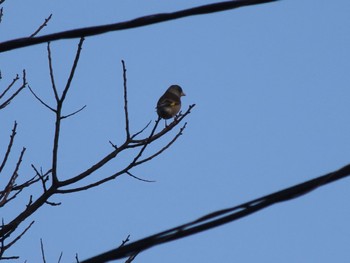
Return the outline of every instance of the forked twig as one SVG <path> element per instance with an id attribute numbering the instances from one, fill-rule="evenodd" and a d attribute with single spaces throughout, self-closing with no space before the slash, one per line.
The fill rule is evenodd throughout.
<path id="1" fill-rule="evenodd" d="M 17 91 L 14 92 L 6 101 L 1 104 L 0 105 L 0 109 L 2 109 L 9 105 L 12 100 L 25 88 L 27 84 L 26 79 L 26 71 L 24 70 L 23 69 L 22 84 L 17 90 Z"/>

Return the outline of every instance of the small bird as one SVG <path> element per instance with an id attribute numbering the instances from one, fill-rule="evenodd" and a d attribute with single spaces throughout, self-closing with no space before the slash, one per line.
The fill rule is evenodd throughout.
<path id="1" fill-rule="evenodd" d="M 165 119 L 169 119 L 173 117 L 180 111 L 181 105 L 181 96 L 185 96 L 185 94 L 180 86 L 176 85 L 171 85 L 166 91 L 160 98 L 158 101 L 156 109 L 157 109 L 157 113 L 159 117 Z"/>

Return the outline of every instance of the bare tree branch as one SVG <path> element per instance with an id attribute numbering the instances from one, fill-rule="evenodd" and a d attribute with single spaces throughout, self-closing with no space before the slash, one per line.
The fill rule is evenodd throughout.
<path id="1" fill-rule="evenodd" d="M 184 114 L 180 114 L 174 118 L 173 122 L 158 133 L 156 131 L 160 119 L 157 120 L 150 134 L 141 140 L 135 140 L 134 138 L 144 132 L 150 123 L 140 131 L 132 135 L 129 133 L 124 143 L 119 147 L 111 143 L 114 149 L 111 153 L 108 154 L 99 161 L 83 172 L 64 181 L 59 180 L 57 174 L 58 140 L 59 142 L 60 128 L 62 119 L 71 116 L 84 108 L 77 111 L 66 116 L 62 116 L 62 108 L 73 79 L 80 55 L 83 39 L 79 43 L 77 51 L 67 83 L 60 98 L 58 91 L 55 85 L 50 46 L 48 44 L 48 56 L 50 71 L 51 82 L 56 100 L 56 108 L 49 106 L 44 102 L 30 89 L 34 96 L 37 97 L 38 101 L 56 113 L 56 121 L 52 154 L 52 164 L 50 169 L 45 173 L 39 171 L 32 165 L 36 175 L 20 185 L 13 184 L 4 191 L 7 201 L 14 199 L 24 188 L 36 182 L 41 181 L 43 189 L 43 192 L 35 201 L 31 195 L 28 203 L 23 211 L 5 225 L 0 226 L 0 236 L 2 241 L 10 237 L 11 234 L 15 232 L 18 226 L 45 204 L 54 206 L 61 204 L 48 201 L 53 195 L 58 194 L 81 191 L 91 188 L 113 179 L 122 174 L 126 174 L 136 179 L 147 182 L 152 181 L 142 179 L 132 174 L 130 170 L 134 167 L 154 158 L 170 146 L 181 134 L 184 127 L 180 129 L 180 131 L 170 143 L 157 152 L 141 160 L 141 158 L 147 146 L 169 132 L 181 122 L 194 106 L 192 104 Z M 114 158 L 124 150 L 139 148 L 139 150 L 136 154 L 134 159 L 123 169 L 90 185 L 84 187 L 68 189 L 61 189 L 67 187 L 72 187 L 71 185 L 85 178 L 99 169 Z M 127 92 L 125 63 L 123 70 L 124 84 L 124 104 L 127 104 Z M 52 183 L 50 187 L 46 185 L 51 175 Z M 11 198 L 7 198 L 8 193 L 15 191 Z M 12 244 L 13 242 L 4 247 L 0 254 Z M 17 178 L 17 167 L 14 174 Z M 124 105 L 124 111 L 129 109 Z M 9 146 L 9 152 L 12 146 Z"/>
<path id="2" fill-rule="evenodd" d="M 135 167 L 145 162 L 146 161 L 138 161 L 148 144 L 161 137 L 154 134 L 160 120 L 159 118 L 156 123 L 151 132 L 150 136 L 143 140 L 142 139 L 142 143 L 138 143 L 137 146 L 128 144 L 131 143 L 127 141 L 119 147 L 106 156 L 101 160 L 88 169 L 76 176 L 71 178 L 64 181 L 59 182 L 59 186 L 66 186 L 71 185 L 85 178 L 99 169 L 114 158 L 121 152 L 129 148 L 141 147 L 140 151 L 134 158 L 132 162 L 124 168 L 113 174 L 109 176 L 90 184 L 83 186 L 75 188 L 67 189 L 57 189 L 56 193 L 64 194 L 87 190 L 91 188 L 96 187 L 109 181 L 113 180 L 117 177 L 130 171 L 130 169 Z M 176 125 L 188 114 L 194 105 L 191 105 L 187 111 L 180 119 L 176 120 L 171 124 L 161 131 L 163 135 L 170 131 L 174 126 L 171 125 L 176 122 Z M 180 131 L 170 143 L 170 145 L 165 146 L 164 149 L 148 158 L 146 158 L 150 160 L 161 153 L 170 146 L 179 136 L 182 133 L 184 126 Z"/>
<path id="3" fill-rule="evenodd" d="M 50 14 L 48 18 L 46 18 L 42 25 L 40 25 L 38 29 L 32 34 L 30 36 L 31 38 L 35 36 L 46 26 L 47 26 L 47 24 L 50 20 L 52 18 L 52 14 Z"/>
<path id="4" fill-rule="evenodd" d="M 11 242 L 3 247 L 2 250 L 3 251 L 7 250 L 7 249 L 13 245 L 19 240 L 20 240 L 23 235 L 29 230 L 34 223 L 36 221 L 32 221 L 23 232 L 19 235 Z"/>
<path id="5" fill-rule="evenodd" d="M 52 62 L 52 59 L 50 46 L 50 42 L 48 42 L 47 45 L 48 58 L 49 66 L 49 70 L 50 74 L 51 84 L 54 94 L 57 104 L 59 101 L 58 91 L 57 90 L 54 78 L 54 74 Z"/>
<path id="6" fill-rule="evenodd" d="M 124 89 L 123 88 L 124 94 L 124 105 L 125 121 L 126 139 L 127 140 L 131 139 L 130 138 L 129 121 L 128 112 L 128 108 L 127 91 L 127 84 L 126 69 L 124 60 L 122 60 L 123 71 Z"/>
<path id="7" fill-rule="evenodd" d="M 0 95 L 0 100 L 4 95 L 5 97 L 5 95 L 11 88 L 15 83 L 18 79 L 19 81 L 19 75 L 17 74 L 16 76 L 10 84 Z"/>
<path id="8" fill-rule="evenodd" d="M 245 6 L 255 5 L 279 1 L 277 0 L 238 0 L 234 1 L 230 1 L 215 3 L 182 10 L 171 13 L 166 13 L 156 14 L 140 17 L 129 21 L 111 24 L 75 29 L 42 36 L 31 38 L 21 38 L 4 42 L 0 44 L 0 53 L 3 52 L 15 49 L 62 39 L 68 39 L 86 37 L 105 33 L 113 31 L 124 30 L 158 23 L 177 19 L 190 16 L 208 14 L 237 8 Z"/>
<path id="9" fill-rule="evenodd" d="M 17 122 L 15 120 L 14 124 L 11 135 L 10 134 L 10 139 L 5 155 L 3 160 L 0 166 L 0 173 L 1 173 L 3 169 L 6 164 L 7 161 L 12 148 L 13 142 L 16 135 L 17 126 Z"/>
<path id="10" fill-rule="evenodd" d="M 130 241 L 129 237 L 130 239 L 130 235 L 128 235 L 125 240 L 124 239 L 119 247 L 121 247 L 125 245 L 126 243 Z"/>
<path id="11" fill-rule="evenodd" d="M 127 171 L 126 174 L 127 174 L 132 177 L 138 180 L 145 182 L 152 183 L 157 181 L 151 180 L 146 180 L 138 177 L 134 175 Z"/>
<path id="12" fill-rule="evenodd" d="M 86 108 L 86 105 L 84 105 L 84 106 L 77 110 L 67 115 L 62 116 L 61 119 L 61 120 L 72 116 L 80 112 Z"/>
<path id="13" fill-rule="evenodd" d="M 0 10 L 0 24 L 1 24 L 3 16 L 3 7 L 1 7 Z M 6 0 L 2 0 L 1 2 L 0 0 L 0 4 L 5 1 Z"/>
<path id="14" fill-rule="evenodd" d="M 58 260 L 58 263 L 60 263 L 63 255 L 63 252 L 61 252 Z"/>
<path id="15" fill-rule="evenodd" d="M 0 109 L 2 109 L 9 105 L 12 100 L 13 99 L 25 88 L 27 84 L 26 79 L 26 74 L 25 70 L 23 70 L 22 81 L 23 79 L 22 85 L 17 89 L 18 90 L 14 92 L 6 101 L 1 104 L 0 105 Z M 7 91 L 6 89 L 6 91 L 5 94 Z"/>
<path id="16" fill-rule="evenodd" d="M 129 257 L 125 262 L 126 263 L 131 263 L 136 257 L 139 253 L 140 252 L 137 252 L 132 255 L 130 256 Z"/>
<path id="17" fill-rule="evenodd" d="M 62 104 L 63 103 L 65 99 L 72 82 L 80 56 L 82 48 L 83 43 L 85 39 L 84 37 L 81 37 L 79 42 L 76 54 L 71 71 L 67 82 L 64 90 L 63 91 L 62 95 L 60 99 L 60 103 Z"/>
<path id="18" fill-rule="evenodd" d="M 158 151 L 150 156 L 140 161 L 135 162 L 135 165 L 139 165 L 143 163 L 151 160 L 162 153 L 167 149 L 182 135 L 183 131 L 186 127 L 187 123 L 185 123 L 180 129 L 179 131 L 173 139 L 166 145 Z"/>
<path id="19" fill-rule="evenodd" d="M 33 96 L 43 105 L 47 108 L 55 113 L 56 113 L 56 110 L 54 109 L 46 103 L 38 96 L 37 95 L 28 84 L 28 87 Z"/>
<path id="20" fill-rule="evenodd" d="M 43 242 L 41 237 L 40 239 L 40 243 L 41 251 L 42 255 L 43 263 L 46 263 L 45 255 Z"/>
<path id="21" fill-rule="evenodd" d="M 153 121 L 149 121 L 145 127 L 138 132 L 134 134 L 131 138 L 132 139 L 133 139 L 140 134 L 143 133 L 144 130 L 148 128 L 148 127 L 151 123 Z"/>
<path id="22" fill-rule="evenodd" d="M 23 148 L 20 154 L 18 161 L 10 179 L 4 190 L 5 191 L 0 192 L 0 207 L 1 207 L 6 203 L 8 202 L 8 199 L 7 199 L 9 195 L 13 189 L 13 187 L 18 176 L 18 171 L 22 161 L 26 148 Z"/>
<path id="23" fill-rule="evenodd" d="M 59 139 L 61 123 L 62 115 L 61 116 L 62 108 L 63 104 L 69 89 L 71 85 L 72 80 L 74 76 L 76 68 L 77 67 L 84 40 L 84 38 L 81 38 L 79 42 L 76 54 L 71 71 L 61 97 L 60 98 L 57 102 L 56 117 L 53 148 L 52 167 L 52 182 L 55 187 L 59 186 L 58 185 L 57 168 L 58 148 L 59 144 Z"/>
<path id="24" fill-rule="evenodd" d="M 314 190 L 321 186 L 328 184 L 335 181 L 346 177 L 350 175 L 350 163 L 348 165 L 338 170 L 316 178 L 305 182 L 282 190 L 233 207 L 217 211 L 190 222 L 153 235 L 117 248 L 84 261 L 81 263 L 94 263 L 105 262 L 131 256 L 134 254 L 152 247 L 158 245 L 199 233 L 239 219 L 275 204 L 297 198 Z"/>

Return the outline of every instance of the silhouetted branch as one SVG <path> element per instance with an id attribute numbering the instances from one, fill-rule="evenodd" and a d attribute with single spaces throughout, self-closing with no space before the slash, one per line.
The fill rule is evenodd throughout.
<path id="1" fill-rule="evenodd" d="M 72 116 L 78 113 L 86 108 L 86 105 L 84 105 L 84 106 L 77 110 L 67 115 L 62 116 L 61 119 L 61 120 Z"/>
<path id="2" fill-rule="evenodd" d="M 47 26 L 47 24 L 50 20 L 52 18 L 52 14 L 50 14 L 48 18 L 46 18 L 42 25 L 40 25 L 38 29 L 32 34 L 30 36 L 31 38 L 35 36 L 46 26 Z"/>
<path id="3" fill-rule="evenodd" d="M 19 81 L 19 76 L 17 73 L 16 76 L 6 89 L 0 94 L 0 100 L 3 96 L 7 95 L 6 94 L 16 82 L 18 79 Z"/>
<path id="4" fill-rule="evenodd" d="M 47 182 L 49 178 L 48 177 L 49 173 L 51 173 L 51 169 L 47 172 L 44 174 L 43 174 L 41 169 L 40 174 L 36 167 L 32 164 L 31 166 L 34 170 L 36 172 L 36 176 L 38 176 L 40 181 L 42 182 L 42 186 L 45 193 L 47 191 L 46 182 Z"/>
<path id="5" fill-rule="evenodd" d="M 1 7 L 0 10 L 0 23 L 1 25 L 3 14 L 3 7 Z M 1 2 L 0 0 L 0 4 L 5 1 L 3 0 Z"/>
<path id="6" fill-rule="evenodd" d="M 144 130 L 148 128 L 148 127 L 151 123 L 153 121 L 149 121 L 145 127 L 138 132 L 137 131 L 134 135 L 133 133 L 133 136 L 130 138 L 133 139 L 140 134 L 143 133 Z"/>
<path id="7" fill-rule="evenodd" d="M 170 131 L 180 123 L 187 115 L 191 113 L 192 108 L 195 107 L 195 104 L 191 104 L 193 105 L 190 105 L 186 112 L 175 117 L 173 121 L 173 122 L 168 125 L 161 131 L 160 132 L 155 134 L 152 138 L 146 139 L 141 139 L 137 140 L 133 139 L 132 142 L 133 144 L 129 146 L 129 148 L 138 147 L 139 145 L 143 145 L 148 139 L 151 142 L 161 137 Z"/>
<path id="8" fill-rule="evenodd" d="M 38 96 L 37 95 L 28 84 L 28 87 L 33 96 L 43 105 L 47 108 L 55 113 L 56 113 L 56 110 L 54 109 L 46 103 Z"/>
<path id="9" fill-rule="evenodd" d="M 62 39 L 67 39 L 78 38 L 96 35 L 114 31 L 123 30 L 140 27 L 162 22 L 173 20 L 190 16 L 208 14 L 237 8 L 245 6 L 255 5 L 278 1 L 279 0 L 238 0 L 234 1 L 230 1 L 215 3 L 182 10 L 171 13 L 164 13 L 149 15 L 134 19 L 129 21 L 111 24 L 83 28 L 65 31 L 47 35 L 31 38 L 23 38 L 7 41 L 0 44 L 0 52 L 3 52 L 15 49 Z"/>
<path id="10" fill-rule="evenodd" d="M 52 164 L 49 170 L 45 173 L 37 169 L 32 165 L 36 175 L 24 183 L 16 186 L 13 182 L 17 179 L 19 164 L 11 178 L 11 182 L 3 193 L 5 197 L 6 202 L 13 199 L 26 187 L 36 182 L 41 181 L 43 189 L 43 193 L 35 200 L 31 194 L 27 205 L 23 211 L 10 221 L 0 227 L 0 236 L 4 242 L 18 227 L 23 222 L 45 204 L 55 206 L 61 204 L 48 201 L 53 195 L 58 194 L 76 192 L 88 189 L 104 183 L 115 178 L 120 175 L 126 174 L 136 179 L 146 182 L 153 182 L 135 176 L 131 173 L 131 169 L 157 156 L 170 146 L 179 136 L 185 127 L 182 127 L 177 135 L 165 146 L 160 150 L 141 160 L 141 158 L 147 146 L 169 132 L 181 122 L 185 116 L 189 114 L 194 105 L 191 105 L 185 114 L 177 116 L 172 123 L 158 133 L 156 131 L 160 118 L 155 123 L 149 135 L 140 140 L 135 140 L 134 138 L 144 132 L 150 123 L 147 124 L 145 128 L 131 136 L 129 127 L 124 128 L 129 132 L 126 137 L 125 142 L 118 147 L 110 142 L 114 148 L 112 152 L 106 155 L 99 161 L 83 172 L 61 182 L 57 175 L 57 163 L 61 121 L 66 118 L 75 114 L 82 110 L 85 106 L 75 112 L 65 116 L 62 115 L 63 104 L 70 88 L 79 59 L 82 46 L 84 39 L 81 39 L 78 45 L 77 51 L 67 83 L 63 90 L 61 97 L 55 84 L 50 45 L 48 43 L 48 56 L 51 82 L 56 100 L 56 104 L 55 108 L 50 106 L 44 102 L 29 88 L 32 93 L 40 103 L 55 113 L 56 118 L 52 154 Z M 73 184 L 82 180 L 91 174 L 97 171 L 113 159 L 120 153 L 129 149 L 135 148 L 139 148 L 131 162 L 122 169 L 115 173 L 89 185 L 77 188 L 62 189 L 68 187 L 72 187 Z M 124 112 L 127 120 L 124 125 L 129 126 L 127 102 L 128 104 L 126 80 L 126 70 L 125 63 L 123 63 L 124 93 Z M 4 159 L 7 159 L 13 144 L 13 138 L 9 141 L 8 154 L 5 153 Z M 14 242 L 11 242 L 0 251 L 0 255 Z M 51 173 L 52 183 L 49 187 L 47 184 Z M 13 128 L 12 137 L 14 137 L 17 128 Z M 8 196 L 11 191 L 16 191 L 9 199 Z M 137 254 L 129 255 L 131 261 Z M 17 240 L 25 233 L 22 233 Z M 1 162 L 6 164 L 6 160 Z M 22 156 L 18 163 L 22 160 Z"/>
<path id="11" fill-rule="evenodd" d="M 0 207 L 4 206 L 6 203 L 13 199 L 14 198 L 8 199 L 8 197 L 13 189 L 16 180 L 18 176 L 18 171 L 22 161 L 26 148 L 23 148 L 21 152 L 15 168 L 9 180 L 9 181 L 4 190 L 0 192 Z"/>
<path id="12" fill-rule="evenodd" d="M 23 70 L 22 81 L 22 85 L 4 102 L 0 104 L 0 109 L 2 109 L 9 105 L 12 100 L 13 99 L 25 88 L 27 84 L 26 79 L 26 74 L 25 70 Z M 0 98 L 4 96 L 7 92 L 18 79 L 18 74 L 16 77 L 6 90 L 0 95 Z"/>
<path id="13" fill-rule="evenodd" d="M 54 75 L 53 67 L 52 62 L 51 50 L 50 46 L 50 42 L 48 42 L 47 47 L 48 56 L 49 68 L 51 83 L 51 84 L 54 94 L 57 103 L 59 102 L 59 98 L 58 93 L 55 82 Z"/>
<path id="14" fill-rule="evenodd" d="M 211 213 L 191 222 L 167 230 L 131 243 L 83 261 L 80 263 L 96 263 L 119 259 L 130 256 L 141 251 L 145 250 L 154 246 L 199 233 L 222 225 L 236 220 L 249 215 L 274 204 L 296 198 L 308 193 L 322 186 L 346 177 L 350 175 L 350 164 L 341 169 L 291 187 L 285 189 L 262 197 L 230 208 L 221 210 Z"/>
<path id="15" fill-rule="evenodd" d="M 60 263 L 63 255 L 63 252 L 61 252 L 58 260 L 58 263 Z"/>
<path id="16" fill-rule="evenodd" d="M 149 161 L 159 155 L 167 149 L 177 140 L 179 136 L 181 136 L 183 131 L 186 127 L 187 123 L 185 123 L 180 129 L 178 133 L 175 136 L 170 142 L 158 151 L 150 156 L 140 161 L 135 162 L 135 166 L 143 163 Z"/>
<path id="17" fill-rule="evenodd" d="M 40 238 L 40 243 L 41 251 L 42 255 L 43 263 L 46 263 L 45 255 L 43 241 L 42 243 L 42 238 Z"/>
<path id="18" fill-rule="evenodd" d="M 62 109 L 64 101 L 71 85 L 80 56 L 84 39 L 85 38 L 81 38 L 79 42 L 75 58 L 65 87 L 63 91 L 61 96 L 57 102 L 56 115 L 56 119 L 54 137 L 53 149 L 52 166 L 52 182 L 55 187 L 58 187 L 57 166 L 58 151 L 59 141 L 60 131 L 62 116 Z M 57 89 L 56 92 L 57 94 Z"/>
<path id="19" fill-rule="evenodd" d="M 23 232 L 18 235 L 15 239 L 8 244 L 3 246 L 2 249 L 2 251 L 6 251 L 7 249 L 13 245 L 19 240 L 20 240 L 23 235 L 29 230 L 34 223 L 36 221 L 32 221 Z M 8 236 L 4 237 L 2 238 L 5 238 L 10 237 Z"/>
<path id="20" fill-rule="evenodd" d="M 139 253 L 140 252 L 137 252 L 132 255 L 130 256 L 129 257 L 125 262 L 126 263 L 131 263 L 136 257 Z"/>
<path id="21" fill-rule="evenodd" d="M 16 135 L 17 126 L 17 122 L 15 120 L 11 135 L 10 136 L 10 140 L 5 154 L 2 162 L 0 166 L 0 173 L 1 173 L 3 169 L 6 164 L 7 161 L 12 148 L 13 142 Z"/>
<path id="22" fill-rule="evenodd" d="M 131 177 L 138 180 L 145 182 L 152 183 L 157 181 L 151 180 L 146 180 L 138 177 L 134 175 L 129 172 L 126 172 L 126 174 L 127 174 Z"/>
<path id="23" fill-rule="evenodd" d="M 160 120 L 159 118 L 155 124 L 150 134 L 146 139 L 140 140 L 143 143 L 138 143 L 136 146 L 128 141 L 124 142 L 121 146 L 115 148 L 115 150 L 113 151 L 91 167 L 78 175 L 69 179 L 59 182 L 60 186 L 64 186 L 71 185 L 77 182 L 82 180 L 99 169 L 107 163 L 113 159 L 121 152 L 129 148 L 142 147 L 138 153 L 134 158 L 133 161 L 124 168 L 113 174 L 109 176 L 87 185 L 75 188 L 67 189 L 59 189 L 55 192 L 62 194 L 77 192 L 90 189 L 91 188 L 96 187 L 114 179 L 123 174 L 126 174 L 131 169 L 145 162 L 146 159 L 150 160 L 161 153 L 170 146 L 179 136 L 182 132 L 184 127 L 181 128 L 180 131 L 170 143 L 158 152 L 142 161 L 138 161 L 148 144 L 161 137 L 154 134 Z M 191 105 L 185 114 L 177 120 L 176 120 L 170 125 L 177 125 L 188 113 L 189 115 L 190 109 L 195 105 Z M 161 132 L 163 135 L 170 131 L 174 126 L 169 125 L 164 129 Z"/>
<path id="24" fill-rule="evenodd" d="M 63 91 L 62 95 L 60 99 L 60 103 L 62 104 L 63 103 L 65 99 L 72 82 L 80 56 L 82 48 L 83 43 L 85 39 L 84 37 L 81 37 L 79 42 L 76 54 L 71 71 L 69 76 L 65 87 Z"/>
<path id="25" fill-rule="evenodd" d="M 124 60 L 122 60 L 123 72 L 123 80 L 124 86 L 123 84 L 124 100 L 124 107 L 125 121 L 126 139 L 127 140 L 131 139 L 130 138 L 129 120 L 128 113 L 128 108 L 127 91 L 127 84 L 126 69 Z"/>

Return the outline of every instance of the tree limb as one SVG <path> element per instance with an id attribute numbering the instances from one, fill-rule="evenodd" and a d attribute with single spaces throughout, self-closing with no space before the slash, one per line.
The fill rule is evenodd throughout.
<path id="1" fill-rule="evenodd" d="M 140 27 L 158 23 L 177 19 L 190 16 L 208 14 L 216 12 L 225 11 L 245 6 L 255 5 L 278 1 L 280 0 L 238 0 L 234 1 L 230 1 L 215 3 L 182 10 L 171 13 L 163 13 L 150 15 L 137 18 L 129 21 L 111 24 L 75 29 L 51 34 L 32 38 L 28 37 L 7 41 L 0 44 L 0 53 L 11 50 L 29 46 L 63 39 L 67 39 L 78 38 L 96 35 L 114 31 L 122 30 Z"/>

